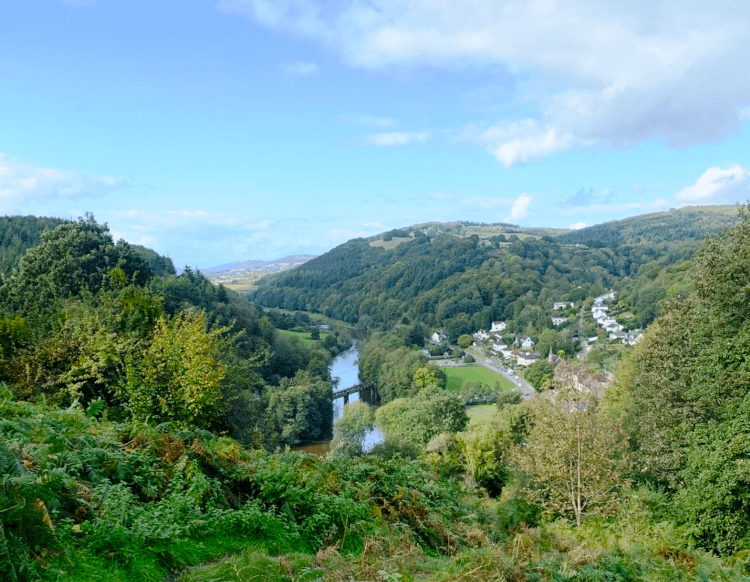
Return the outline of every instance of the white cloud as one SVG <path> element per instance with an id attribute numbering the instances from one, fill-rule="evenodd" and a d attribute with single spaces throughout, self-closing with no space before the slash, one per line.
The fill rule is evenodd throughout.
<path id="1" fill-rule="evenodd" d="M 439 193 L 434 193 L 430 195 L 430 197 L 436 200 L 443 201 L 448 201 L 453 199 L 452 195 L 447 193 L 437 192 Z"/>
<path id="2" fill-rule="evenodd" d="M 396 132 L 375 134 L 367 137 L 364 141 L 367 145 L 371 145 L 385 147 L 396 147 L 403 146 L 415 143 L 424 143 L 428 140 L 430 136 L 429 132 L 424 131 L 422 132 Z"/>
<path id="3" fill-rule="evenodd" d="M 623 148 L 647 140 L 662 140 L 675 147 L 718 141 L 736 131 L 747 118 L 750 88 L 750 4 L 745 0 L 724 0 L 718 3 L 686 3 L 680 0 L 600 2 L 593 0 L 454 0 L 445 3 L 432 0 L 347 0 L 326 3 L 314 0 L 220 0 L 216 7 L 226 12 L 242 14 L 267 27 L 313 38 L 337 50 L 351 66 L 370 69 L 392 66 L 426 66 L 449 68 L 500 66 L 519 78 L 517 102 L 536 111 L 519 132 L 514 118 L 495 125 L 501 139 L 488 146 L 499 161 L 507 166 L 570 149 L 603 145 Z"/>
<path id="4" fill-rule="evenodd" d="M 693 185 L 687 187 L 676 194 L 675 199 L 678 203 L 718 204 L 725 203 L 744 202 L 750 195 L 750 172 L 739 165 L 735 164 L 727 168 L 711 167 L 702 174 Z"/>
<path id="5" fill-rule="evenodd" d="M 514 202 L 509 214 L 504 220 L 507 222 L 516 222 L 522 219 L 527 215 L 528 209 L 532 199 L 527 193 L 523 193 Z"/>
<path id="6" fill-rule="evenodd" d="M 89 7 L 96 5 L 96 0 L 61 0 L 61 4 L 70 8 Z"/>
<path id="7" fill-rule="evenodd" d="M 111 176 L 100 176 L 85 174 L 72 170 L 62 170 L 50 168 L 44 168 L 20 162 L 0 152 L 0 204 L 6 211 L 20 209 L 28 202 L 55 199 L 78 199 L 88 197 L 98 197 L 128 187 L 127 180 Z"/>
<path id="8" fill-rule="evenodd" d="M 542 128 L 534 120 L 528 119 L 523 121 L 494 126 L 484 132 L 482 141 L 489 144 L 500 144 L 492 147 L 492 152 L 496 159 L 506 167 L 525 162 L 557 152 L 567 150 L 576 142 L 576 138 L 569 134 L 564 136 L 558 135 L 558 130 L 550 126 Z"/>
<path id="9" fill-rule="evenodd" d="M 306 77 L 317 75 L 319 72 L 319 67 L 316 62 L 300 61 L 298 62 L 290 63 L 282 65 L 282 69 L 289 74 L 297 76 Z"/>
<path id="10" fill-rule="evenodd" d="M 585 228 L 589 226 L 590 225 L 585 222 L 581 221 L 573 223 L 569 227 L 570 229 L 575 230 Z"/>

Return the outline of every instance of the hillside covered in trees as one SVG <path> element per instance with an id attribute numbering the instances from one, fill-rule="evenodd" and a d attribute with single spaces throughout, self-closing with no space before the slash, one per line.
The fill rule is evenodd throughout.
<path id="1" fill-rule="evenodd" d="M 630 219 L 566 233 L 519 228 L 508 225 L 478 225 L 474 223 L 427 224 L 391 231 L 370 239 L 354 239 L 289 272 L 264 278 L 249 298 L 258 305 L 317 312 L 371 329 L 386 329 L 405 318 L 432 328 L 444 328 L 454 341 L 460 334 L 488 327 L 492 320 L 510 320 L 516 331 L 538 334 L 551 327 L 549 316 L 553 301 L 579 301 L 612 289 L 626 288 L 632 280 L 650 281 L 656 291 L 639 297 L 637 290 L 622 306 L 631 312 L 634 324 L 646 325 L 658 314 L 657 303 L 668 294 L 670 285 L 652 282 L 657 272 L 692 257 L 706 233 L 717 233 L 737 222 L 735 207 L 688 208 Z"/>

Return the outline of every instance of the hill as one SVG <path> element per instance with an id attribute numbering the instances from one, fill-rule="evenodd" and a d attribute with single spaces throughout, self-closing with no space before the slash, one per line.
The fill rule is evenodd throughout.
<path id="1" fill-rule="evenodd" d="M 488 327 L 492 320 L 511 321 L 510 331 L 539 334 L 553 327 L 549 317 L 554 300 L 581 301 L 613 288 L 619 289 L 642 276 L 651 281 L 663 268 L 691 258 L 706 232 L 719 232 L 737 222 L 735 207 L 699 207 L 647 215 L 574 231 L 523 228 L 508 224 L 450 223 L 430 223 L 389 231 L 370 238 L 352 240 L 292 270 L 263 278 L 248 296 L 259 306 L 318 312 L 368 328 L 385 329 L 402 320 L 446 329 L 450 337 Z M 654 301 L 638 301 L 630 288 L 627 307 L 631 321 L 646 324 L 659 314 Z M 640 304 L 649 315 L 640 318 L 635 312 Z M 661 298 L 668 293 L 663 289 L 650 296 Z"/>
<path id="2" fill-rule="evenodd" d="M 645 244 L 653 244 L 668 242 L 702 241 L 707 234 L 719 234 L 738 223 L 737 206 L 731 205 L 705 206 L 689 207 L 633 217 L 592 226 L 558 235 L 555 240 L 567 244 L 584 244 L 590 246 L 607 246 Z"/>

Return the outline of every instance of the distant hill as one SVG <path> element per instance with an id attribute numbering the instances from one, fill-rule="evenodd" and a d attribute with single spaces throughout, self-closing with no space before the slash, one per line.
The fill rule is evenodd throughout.
<path id="1" fill-rule="evenodd" d="M 230 263 L 200 270 L 214 284 L 222 283 L 227 284 L 249 282 L 256 280 L 268 274 L 281 272 L 302 264 L 316 257 L 316 255 L 292 255 L 270 261 L 256 260 L 249 260 Z"/>
<path id="2" fill-rule="evenodd" d="M 584 244 L 588 246 L 605 246 L 649 244 L 678 241 L 702 241 L 707 234 L 718 234 L 738 223 L 737 205 L 725 205 L 723 206 L 700 206 L 686 207 L 604 223 L 561 234 L 556 237 L 559 242 L 567 244 Z"/>
<path id="3" fill-rule="evenodd" d="M 421 323 L 432 328 L 444 328 L 453 339 L 459 334 L 487 327 L 494 320 L 512 321 L 511 330 L 539 334 L 552 327 L 550 316 L 553 301 L 579 301 L 631 283 L 677 263 L 691 259 L 707 232 L 719 232 L 738 222 L 736 207 L 697 207 L 643 216 L 574 231 L 523 228 L 509 224 L 449 223 L 428 223 L 392 230 L 370 238 L 353 239 L 292 270 L 263 277 L 249 293 L 249 298 L 259 306 L 316 312 L 369 328 L 388 328 L 399 322 Z M 630 317 L 644 324 L 653 319 L 655 301 L 647 301 L 631 288 L 633 310 Z M 638 305 L 647 306 L 653 315 L 640 318 Z"/>

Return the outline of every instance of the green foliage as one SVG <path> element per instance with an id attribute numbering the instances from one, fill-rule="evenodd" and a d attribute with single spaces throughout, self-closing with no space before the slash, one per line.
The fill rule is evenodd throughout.
<path id="1" fill-rule="evenodd" d="M 220 353 L 231 344 L 231 340 L 222 337 L 230 328 L 207 329 L 206 312 L 179 313 L 169 320 L 163 317 L 156 322 L 153 338 L 150 344 L 135 361 L 129 361 L 127 369 L 127 382 L 122 388 L 121 394 L 135 418 L 145 419 L 150 417 L 183 425 L 208 427 L 215 423 L 219 413 L 222 399 L 222 384 L 226 374 L 226 368 Z"/>
<path id="2" fill-rule="evenodd" d="M 76 222 L 64 222 L 52 230 L 45 231 L 42 235 L 40 244 L 28 250 L 2 289 L 2 297 L 6 308 L 26 317 L 33 329 L 40 331 L 50 329 L 49 319 L 61 300 L 87 293 L 94 294 L 111 285 L 109 274 L 118 268 L 126 281 L 141 285 L 148 281 L 152 274 L 146 262 L 124 240 L 115 244 L 106 225 L 99 225 L 90 213 Z"/>
<path id="3" fill-rule="evenodd" d="M 2 216 L 0 220 L 0 274 L 5 277 L 11 274 L 25 252 L 30 248 L 37 245 L 44 231 L 53 229 L 65 221 L 57 218 L 26 216 Z"/>
<path id="4" fill-rule="evenodd" d="M 459 346 L 464 349 L 468 348 L 473 342 L 473 337 L 469 334 L 463 334 L 458 337 L 457 342 Z"/>
<path id="5" fill-rule="evenodd" d="M 356 401 L 350 404 L 345 405 L 342 417 L 334 424 L 331 448 L 337 453 L 347 455 L 360 455 L 363 451 L 363 443 L 367 433 L 374 428 L 375 413 L 369 405 L 361 401 Z"/>
<path id="6" fill-rule="evenodd" d="M 278 388 L 270 390 L 267 413 L 273 439 L 283 445 L 296 446 L 306 442 L 312 442 L 329 437 L 333 418 L 332 385 L 308 372 L 300 372 L 292 379 L 284 379 Z"/>
<path id="7" fill-rule="evenodd" d="M 376 410 L 376 423 L 388 439 L 399 441 L 418 446 L 424 445 L 437 434 L 455 432 L 463 429 L 468 421 L 462 399 L 457 395 L 435 386 L 429 386 L 419 391 L 414 398 L 398 398 Z"/>
<path id="8" fill-rule="evenodd" d="M 200 430 L 178 430 L 133 423 L 118 425 L 87 416 L 79 406 L 66 410 L 5 400 L 0 410 L 0 468 L 5 476 L 0 486 L 0 556 L 4 576 L 11 572 L 23 581 L 43 576 L 66 578 L 82 571 L 108 579 L 161 580 L 171 571 L 241 549 L 243 545 L 259 544 L 274 553 L 298 550 L 311 553 L 335 543 L 344 552 L 357 551 L 382 528 L 405 532 L 411 541 L 444 553 L 455 546 L 458 532 L 451 531 L 452 524 L 467 512 L 452 484 L 437 482 L 421 463 L 399 457 L 391 461 L 372 458 L 325 459 L 294 453 L 269 453 L 244 449 L 233 440 Z"/>
<path id="9" fill-rule="evenodd" d="M 554 376 L 554 366 L 549 362 L 545 360 L 540 360 L 531 364 L 524 372 L 524 379 L 530 383 L 538 392 L 549 386 Z"/>

